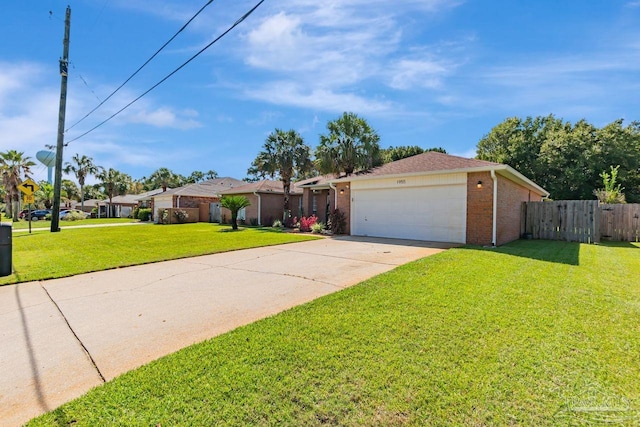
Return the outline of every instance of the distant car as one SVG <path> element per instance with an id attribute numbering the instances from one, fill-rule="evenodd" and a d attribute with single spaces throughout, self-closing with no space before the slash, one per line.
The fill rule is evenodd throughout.
<path id="1" fill-rule="evenodd" d="M 46 219 L 47 215 L 48 215 L 52 214 L 50 210 L 35 210 L 30 213 L 32 214 L 27 213 L 24 215 L 24 219 L 27 220 L 31 219 L 33 221 Z"/>
<path id="2" fill-rule="evenodd" d="M 27 209 L 25 209 L 21 211 L 18 216 L 19 216 L 20 219 L 23 219 L 24 218 L 27 213 L 28 215 L 29 210 Z"/>
<path id="3" fill-rule="evenodd" d="M 81 215 L 81 217 L 86 219 L 91 214 L 75 209 L 68 209 L 60 212 L 59 217 L 61 219 L 63 219 L 68 215 L 72 213 L 77 213 L 75 214 Z"/>

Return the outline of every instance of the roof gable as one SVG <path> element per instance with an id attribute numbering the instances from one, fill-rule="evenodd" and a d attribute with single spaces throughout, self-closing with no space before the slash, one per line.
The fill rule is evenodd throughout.
<path id="1" fill-rule="evenodd" d="M 245 184 L 245 182 L 234 178 L 226 177 L 222 178 L 217 178 L 193 184 L 189 184 L 185 186 L 165 191 L 155 196 L 176 195 L 182 196 L 205 197 L 214 197 L 221 193 L 222 191 Z"/>
<path id="2" fill-rule="evenodd" d="M 367 171 L 357 172 L 355 176 L 377 176 L 386 175 L 409 174 L 421 172 L 429 172 L 468 169 L 496 166 L 500 164 L 476 159 L 470 159 L 462 157 L 445 154 L 433 151 L 423 153 L 385 164 Z"/>

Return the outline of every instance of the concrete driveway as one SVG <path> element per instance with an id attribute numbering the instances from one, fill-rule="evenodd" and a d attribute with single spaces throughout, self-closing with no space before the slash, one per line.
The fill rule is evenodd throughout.
<path id="1" fill-rule="evenodd" d="M 413 260 L 440 252 L 454 245 L 386 239 L 338 237 L 320 240 L 217 254 L 80 275 L 68 278 L 0 287 L 0 426 L 19 425 L 33 417 L 50 410 L 125 372 L 185 347 L 344 288 Z"/>

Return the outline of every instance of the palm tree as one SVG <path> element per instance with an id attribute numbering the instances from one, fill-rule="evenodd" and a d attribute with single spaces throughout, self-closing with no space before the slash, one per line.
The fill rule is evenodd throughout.
<path id="1" fill-rule="evenodd" d="M 218 177 L 218 173 L 214 170 L 210 170 L 205 173 L 205 178 L 206 180 L 210 180 L 214 179 Z"/>
<path id="2" fill-rule="evenodd" d="M 101 185 L 109 199 L 109 208 L 107 213 L 107 217 L 112 217 L 112 200 L 115 195 L 124 194 L 129 186 L 131 180 L 130 176 L 114 169 L 110 168 L 107 170 L 103 168 L 95 176 L 101 181 Z"/>
<path id="3" fill-rule="evenodd" d="M 11 215 L 14 221 L 18 221 L 20 193 L 18 187 L 22 181 L 22 174 L 26 177 L 31 173 L 30 167 L 37 165 L 28 156 L 24 156 L 24 152 L 19 152 L 15 150 L 9 150 L 5 152 L 0 152 L 0 170 L 2 174 L 2 181 L 6 194 L 6 212 L 7 216 Z"/>
<path id="4" fill-rule="evenodd" d="M 68 174 L 73 173 L 78 180 L 80 190 L 81 210 L 84 210 L 84 186 L 86 177 L 90 175 L 95 175 L 100 171 L 100 167 L 95 165 L 92 158 L 83 155 L 75 154 L 72 158 L 73 163 L 67 162 L 63 171 Z"/>
<path id="5" fill-rule="evenodd" d="M 180 187 L 187 180 L 181 175 L 175 173 L 169 169 L 165 167 L 161 167 L 152 173 L 149 177 L 145 179 L 145 186 L 147 190 L 154 190 L 159 187 L 163 188 L 163 192 L 167 190 L 168 187 Z"/>
<path id="6" fill-rule="evenodd" d="M 359 117 L 355 114 L 345 112 L 342 117 L 327 123 L 328 135 L 320 135 L 320 143 L 315 152 L 317 167 L 321 173 L 332 173 L 337 176 L 343 173 L 350 175 L 358 170 L 365 170 L 382 164 L 381 152 L 379 145 L 380 136 L 369 125 L 365 119 Z"/>
<path id="7" fill-rule="evenodd" d="M 238 211 L 243 208 L 247 207 L 251 205 L 248 199 L 244 196 L 235 195 L 235 196 L 223 196 L 220 200 L 220 205 L 225 208 L 231 210 L 231 218 L 232 230 L 238 230 L 237 219 Z"/>
<path id="8" fill-rule="evenodd" d="M 66 200 L 64 202 L 69 203 L 73 200 L 77 200 L 79 194 L 79 190 L 77 185 L 72 181 L 64 178 L 61 182 L 61 189 L 64 196 Z"/>
<path id="9" fill-rule="evenodd" d="M 289 210 L 290 189 L 292 179 L 303 175 L 313 168 L 313 164 L 310 159 L 310 149 L 304 142 L 300 134 L 293 130 L 285 131 L 276 128 L 266 139 L 263 149 L 252 163 L 252 166 L 247 173 L 262 176 L 268 175 L 272 178 L 278 175 L 283 184 L 283 190 L 284 194 L 283 207 L 284 211 L 283 220 L 285 220 Z"/>
<path id="10" fill-rule="evenodd" d="M 54 194 L 54 188 L 52 184 L 50 184 L 46 181 L 42 181 L 38 184 L 40 188 L 34 194 L 34 196 L 38 205 L 44 205 L 46 209 L 51 209 L 53 204 Z"/>

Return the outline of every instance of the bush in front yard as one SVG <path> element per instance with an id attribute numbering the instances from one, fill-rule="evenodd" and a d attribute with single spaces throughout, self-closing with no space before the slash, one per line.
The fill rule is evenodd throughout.
<path id="1" fill-rule="evenodd" d="M 151 216 L 151 209 L 149 208 L 138 208 L 137 212 L 135 217 L 140 220 L 143 221 L 149 221 Z"/>
<path id="2" fill-rule="evenodd" d="M 72 211 L 62 217 L 62 220 L 67 221 L 73 221 L 84 220 L 86 217 L 83 213 L 74 211 Z"/>

